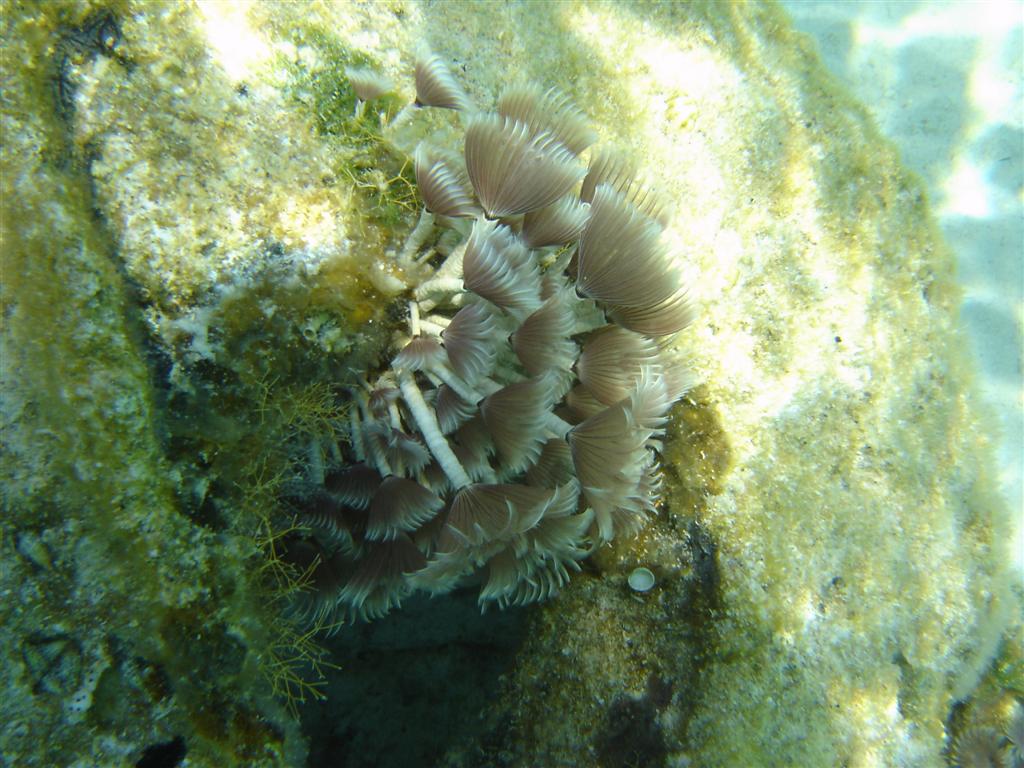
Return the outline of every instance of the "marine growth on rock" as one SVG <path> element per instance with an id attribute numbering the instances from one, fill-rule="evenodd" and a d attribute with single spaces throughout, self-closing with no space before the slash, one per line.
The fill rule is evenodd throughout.
<path id="1" fill-rule="evenodd" d="M 654 507 L 660 487 L 657 453 L 668 411 L 684 392 L 690 375 L 665 357 L 664 343 L 693 319 L 686 289 L 661 234 L 666 214 L 657 197 L 636 182 L 632 165 L 620 154 L 590 150 L 589 168 L 580 157 L 597 139 L 582 112 L 556 91 L 533 86 L 513 87 L 501 94 L 494 111 L 479 112 L 439 57 L 422 55 L 416 66 L 416 107 L 460 110 L 465 131 L 463 156 L 423 143 L 415 150 L 415 177 L 426 208 L 399 257 L 409 266 L 437 265 L 430 277 L 415 287 L 409 306 L 408 334 L 397 341 L 390 367 L 352 393 L 344 464 L 326 473 L 322 490 L 306 504 L 305 521 L 313 531 L 315 600 L 311 612 L 372 619 L 385 614 L 415 589 L 439 594 L 476 579 L 481 604 L 522 604 L 551 597 L 595 546 L 637 530 Z M 373 97 L 383 79 L 361 70 L 356 77 L 361 96 Z"/>

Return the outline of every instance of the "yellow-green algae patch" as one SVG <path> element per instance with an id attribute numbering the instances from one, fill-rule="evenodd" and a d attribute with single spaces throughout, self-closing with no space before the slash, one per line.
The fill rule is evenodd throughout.
<path id="1" fill-rule="evenodd" d="M 259 682 L 260 671 L 240 666 L 246 648 L 269 649 L 260 603 L 267 595 L 245 576 L 253 555 L 253 540 L 236 536 L 213 537 L 181 515 L 170 468 L 163 456 L 150 369 L 146 366 L 144 327 L 110 233 L 101 223 L 85 157 L 74 149 L 68 123 L 66 70 L 110 55 L 109 42 L 118 36 L 109 11 L 123 12 L 124 5 L 6 4 L 3 68 L 2 241 L 2 498 L 2 686 L 0 752 L 10 765 L 133 765 L 152 749 L 176 750 L 180 742 L 196 765 L 278 765 L 292 763 L 304 749 L 295 727 Z"/>
<path id="2" fill-rule="evenodd" d="M 261 544 L 236 523 L 272 514 L 279 474 L 292 467 L 295 414 L 280 402 L 311 395 L 305 384 L 348 383 L 376 361 L 387 333 L 389 300 L 421 277 L 400 271 L 391 256 L 412 223 L 401 151 L 454 117 L 413 114 L 391 134 L 348 117 L 343 64 L 371 62 L 397 83 L 399 100 L 410 101 L 412 52 L 425 40 L 450 63 L 474 100 L 485 107 L 511 76 L 563 88 L 590 116 L 603 140 L 624 144 L 673 207 L 669 237 L 702 315 L 678 342 L 703 380 L 668 430 L 665 505 L 647 532 L 598 554 L 562 595 L 536 611 L 532 634 L 491 713 L 495 750 L 517 764 L 834 765 L 942 765 L 948 753 L 947 715 L 999 655 L 987 684 L 1005 692 L 1019 653 L 1020 602 L 1008 591 L 1006 513 L 992 485 L 988 423 L 979 413 L 957 326 L 958 295 L 951 256 L 933 228 L 918 183 L 773 6 L 756 3 L 288 4 L 126 2 L 8 5 L 4 11 L 18 54 L 5 57 L 4 148 L 4 452 L 5 556 L 17 565 L 8 575 L 39 596 L 5 608 L 5 691 L 27 691 L 7 704 L 4 753 L 25 756 L 65 710 L 60 679 L 31 694 L 33 664 L 98 614 L 119 616 L 116 632 L 88 631 L 84 664 L 101 670 L 96 696 L 139 702 L 126 720 L 167 708 L 159 740 L 187 734 L 193 764 L 283 760 L 291 736 L 260 731 L 254 712 L 277 712 L 259 697 L 239 703 L 203 686 L 167 693 L 179 678 L 234 690 L 253 675 L 253 658 L 274 631 L 243 566 Z M 115 56 L 62 42 L 100 9 L 111 11 L 121 32 Z M 88 735 L 115 723 L 64 724 L 55 743 L 82 761 L 111 745 Z M 108 586 L 75 599 L 92 607 L 56 626 L 50 596 L 69 582 Z M 153 391 L 145 337 L 170 357 L 174 395 Z M 118 663 L 110 636 L 134 646 L 174 680 Z M 630 592 L 625 577 L 637 565 L 651 568 L 659 582 L 644 596 Z M 169 445 L 163 455 L 152 412 L 161 397 L 170 399 Z M 299 435 L 313 443 L 332 428 L 329 411 Z M 72 99 L 61 117 L 49 91 L 56 75 Z M 123 759 L 137 759 L 142 734 L 128 733 Z M 1006 707 L 1004 695 L 988 692 L 976 711 Z M 253 649 L 239 665 L 236 642 Z M 226 711 L 195 709 L 206 698 Z"/>

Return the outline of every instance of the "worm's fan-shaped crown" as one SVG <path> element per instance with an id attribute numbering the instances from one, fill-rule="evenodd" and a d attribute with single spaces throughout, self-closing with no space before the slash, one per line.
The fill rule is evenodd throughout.
<path id="1" fill-rule="evenodd" d="M 411 582 L 414 587 L 435 595 L 449 593 L 475 569 L 478 553 L 463 549 L 448 551 L 438 551 L 429 559 L 425 568 L 411 576 Z M 500 550 L 503 546 L 499 541 L 488 545 L 486 554 Z"/>
<path id="2" fill-rule="evenodd" d="M 467 170 L 477 196 L 489 218 L 497 218 L 526 213 L 549 205 L 567 193 L 585 174 L 572 152 L 547 132 L 534 135 L 528 124 L 509 118 L 491 114 L 474 116 L 468 126 L 465 139 L 465 155 Z"/>
<path id="3" fill-rule="evenodd" d="M 484 605 L 490 602 L 496 602 L 503 608 L 513 604 L 520 604 L 515 600 L 518 588 L 524 579 L 532 578 L 535 565 L 532 559 L 524 560 L 517 558 L 514 550 L 510 546 L 504 548 L 487 561 L 487 579 L 480 591 L 479 602 Z"/>
<path id="4" fill-rule="evenodd" d="M 529 374 L 535 376 L 549 369 L 568 371 L 576 357 L 577 347 L 569 338 L 572 333 L 574 320 L 570 306 L 571 292 L 564 290 L 553 295 L 538 309 L 529 316 L 512 336 L 512 346 L 518 357 Z"/>
<path id="5" fill-rule="evenodd" d="M 382 481 L 380 474 L 375 470 L 363 464 L 356 464 L 341 471 L 333 473 L 326 478 L 326 488 L 340 503 L 355 509 L 365 510 L 368 506 Z"/>
<path id="6" fill-rule="evenodd" d="M 648 446 L 659 445 L 658 441 L 652 438 L 660 434 L 667 419 L 668 412 L 676 400 L 683 396 L 683 391 L 675 388 L 678 383 L 673 377 L 666 376 L 657 366 L 646 367 L 642 368 L 634 389 L 629 398 L 628 408 L 634 428 L 640 431 L 647 431 Z"/>
<path id="7" fill-rule="evenodd" d="M 395 357 L 392 362 L 393 367 L 410 371 L 422 370 L 443 362 L 445 357 L 445 351 L 435 339 L 429 337 L 417 336 L 409 341 L 406 345 Z"/>
<path id="8" fill-rule="evenodd" d="M 362 435 L 364 443 L 367 447 L 372 460 L 382 474 L 414 474 L 422 469 L 430 460 L 430 454 L 420 442 L 411 436 L 393 428 L 390 423 L 382 421 L 367 421 L 362 428 Z"/>
<path id="9" fill-rule="evenodd" d="M 494 362 L 495 350 L 491 341 L 495 331 L 493 316 L 483 307 L 476 303 L 464 307 L 458 311 L 442 334 L 444 345 L 453 368 L 457 374 L 468 382 L 474 382 L 489 372 Z"/>
<path id="10" fill-rule="evenodd" d="M 482 546 L 497 541 L 504 541 L 530 530 L 545 516 L 561 517 L 570 513 L 576 508 L 578 493 L 576 483 L 551 490 L 515 484 L 479 484 L 468 486 L 458 493 L 453 501 L 439 548 L 443 551 L 452 551 L 470 546 Z"/>
<path id="11" fill-rule="evenodd" d="M 481 590 L 479 600 L 482 605 L 494 600 L 501 607 L 524 604 L 547 599 L 556 594 L 569 580 L 569 569 L 579 570 L 578 561 L 587 555 L 588 551 L 583 545 L 587 530 L 593 522 L 593 513 L 589 511 L 581 514 L 545 515 L 538 525 L 522 536 L 525 542 L 507 547 L 487 562 L 488 578 Z"/>
<path id="12" fill-rule="evenodd" d="M 531 539 L 532 549 L 542 556 L 555 558 L 564 557 L 570 552 L 575 560 L 584 554 L 577 549 L 584 536 L 586 530 L 592 520 L 592 514 L 586 511 L 576 514 L 577 505 L 572 508 L 563 507 L 559 510 L 548 512 L 536 527 L 527 532 L 527 536 Z M 571 485 L 578 492 L 578 484 L 574 481 Z"/>
<path id="13" fill-rule="evenodd" d="M 413 589 L 405 577 L 421 570 L 426 564 L 426 558 L 404 533 L 394 539 L 381 542 L 367 542 L 363 556 L 355 566 L 348 580 L 339 594 L 339 601 L 349 606 L 352 613 L 366 619 L 378 618 L 386 614 L 391 608 L 399 605 L 401 599 Z"/>
<path id="14" fill-rule="evenodd" d="M 575 482 L 575 477 L 570 450 L 566 441 L 561 438 L 550 438 L 543 445 L 538 461 L 528 469 L 525 476 L 526 484 L 539 487 L 553 487 Z"/>
<path id="15" fill-rule="evenodd" d="M 622 307 L 609 304 L 608 307 L 611 318 L 617 323 L 636 332 L 656 337 L 670 335 L 677 332 L 690 325 L 696 317 L 696 312 L 686 290 L 681 287 L 677 292 L 661 303 L 648 307 Z"/>
<path id="16" fill-rule="evenodd" d="M 352 525 L 359 518 L 365 518 L 365 514 L 345 507 L 339 503 L 335 497 L 325 492 L 317 492 L 308 498 L 304 498 L 298 510 L 299 516 L 304 524 L 332 542 L 348 547 L 352 535 L 362 535 L 358 525 Z"/>
<path id="17" fill-rule="evenodd" d="M 539 248 L 567 243 L 578 237 L 584 226 L 589 215 L 589 207 L 571 195 L 567 195 L 555 203 L 538 210 L 526 214 L 524 218 L 521 239 L 529 248 Z"/>
<path id="18" fill-rule="evenodd" d="M 398 399 L 399 391 L 395 388 L 391 386 L 377 386 L 372 389 L 369 394 L 367 400 L 367 407 L 372 415 L 379 418 L 386 417 L 392 404 Z"/>
<path id="19" fill-rule="evenodd" d="M 593 155 L 586 175 L 581 186 L 580 199 L 588 203 L 592 201 L 597 188 L 600 184 L 606 184 L 619 193 L 642 213 L 653 218 L 663 227 L 667 225 L 671 218 L 670 211 L 663 198 L 651 189 L 641 185 L 636 181 L 637 167 L 636 162 L 621 152 L 613 150 L 600 150 Z"/>
<path id="20" fill-rule="evenodd" d="M 616 319 L 625 326 L 637 331 L 663 335 L 681 330 L 693 317 L 678 274 L 661 239 L 661 228 L 610 186 L 603 184 L 598 186 L 591 207 L 591 215 L 581 236 L 577 256 L 577 289 L 580 294 L 606 303 L 621 311 Z"/>
<path id="21" fill-rule="evenodd" d="M 365 102 L 375 99 L 393 90 L 394 86 L 390 80 L 374 70 L 366 67 L 347 67 L 345 72 L 358 99 Z"/>
<path id="22" fill-rule="evenodd" d="M 597 135 L 589 126 L 586 116 L 563 94 L 553 88 L 546 91 L 534 84 L 509 88 L 498 99 L 497 110 L 500 115 L 528 124 L 535 135 L 546 131 L 572 152 L 577 155 L 596 141 Z"/>
<path id="23" fill-rule="evenodd" d="M 463 258 L 463 279 L 465 287 L 503 309 L 516 312 L 531 312 L 540 305 L 540 274 L 538 266 L 528 250 L 506 227 L 484 219 L 476 219 Z"/>
<path id="24" fill-rule="evenodd" d="M 585 499 L 594 512 L 600 540 L 605 541 L 612 539 L 616 528 L 635 529 L 646 511 L 653 507 L 655 483 L 651 477 L 654 470 L 653 438 L 659 431 L 673 399 L 664 379 L 656 369 L 644 368 L 631 397 L 605 409 L 572 428 L 568 435 L 574 465 Z"/>
<path id="25" fill-rule="evenodd" d="M 656 343 L 651 339 L 615 325 L 607 325 L 597 330 L 586 340 L 576 366 L 580 380 L 590 393 L 605 405 L 611 405 L 629 396 L 639 377 L 643 366 L 650 366 L 659 364 L 659 351 Z"/>
<path id="26" fill-rule="evenodd" d="M 320 623 L 333 617 L 337 607 L 337 595 L 352 569 L 349 561 L 339 552 L 333 552 L 325 547 L 315 538 L 286 536 L 280 543 L 279 557 L 292 566 L 300 573 L 306 574 L 307 582 L 310 589 L 301 591 L 292 607 L 298 617 L 314 623 Z"/>
<path id="27" fill-rule="evenodd" d="M 369 540 L 389 540 L 397 538 L 400 532 L 412 532 L 435 515 L 442 506 L 442 501 L 430 491 L 412 480 L 390 476 L 384 480 L 370 505 L 366 536 Z"/>
<path id="28" fill-rule="evenodd" d="M 568 415 L 574 423 L 584 420 L 602 411 L 607 406 L 598 400 L 582 385 L 576 385 L 566 395 L 566 404 Z"/>
<path id="29" fill-rule="evenodd" d="M 387 463 L 396 474 L 413 475 L 423 469 L 432 460 L 429 452 L 417 439 L 405 433 L 378 422 L 376 425 L 379 429 L 384 440 L 383 448 Z M 367 424 L 368 429 L 373 425 Z"/>
<path id="30" fill-rule="evenodd" d="M 475 415 L 476 411 L 475 405 L 467 402 L 460 397 L 456 392 L 446 385 L 441 385 L 437 390 L 434 406 L 440 428 L 443 434 L 448 434 L 454 431 L 463 423 Z"/>
<path id="31" fill-rule="evenodd" d="M 480 412 L 498 452 L 499 457 L 509 472 L 520 472 L 539 458 L 542 445 L 547 436 L 545 430 L 547 415 L 550 410 L 555 386 L 553 380 L 545 376 L 511 384 L 490 395 L 481 402 Z"/>
<path id="32" fill-rule="evenodd" d="M 437 55 L 427 54 L 418 57 L 415 65 L 416 105 L 463 110 L 468 110 L 472 107 L 468 97 L 459 85 L 444 62 Z"/>
<path id="33" fill-rule="evenodd" d="M 488 460 L 495 452 L 493 441 L 482 419 L 478 414 L 459 427 L 454 434 L 455 444 L 453 450 L 465 466 L 468 474 L 476 481 L 483 481 L 488 476 L 493 477 L 493 470 Z"/>
<path id="34" fill-rule="evenodd" d="M 473 217 L 478 215 L 480 211 L 469 190 L 469 180 L 457 159 L 448 157 L 443 153 L 428 148 L 422 143 L 417 146 L 414 156 L 415 174 L 419 190 L 427 210 L 436 214 L 452 217 Z"/>
<path id="35" fill-rule="evenodd" d="M 592 202 L 598 185 L 606 184 L 616 191 L 622 193 L 628 190 L 633 183 L 637 172 L 637 166 L 635 161 L 623 153 L 611 150 L 602 149 L 597 151 L 592 155 L 587 172 L 581 185 L 580 194 L 580 199 L 588 203 Z"/>

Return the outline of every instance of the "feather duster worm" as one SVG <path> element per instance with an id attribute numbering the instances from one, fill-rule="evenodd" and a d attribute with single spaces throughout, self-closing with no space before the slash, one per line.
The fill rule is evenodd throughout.
<path id="1" fill-rule="evenodd" d="M 596 138 L 581 112 L 556 91 L 527 86 L 505 91 L 494 114 L 465 114 L 464 166 L 459 157 L 421 144 L 414 156 L 416 178 L 426 209 L 448 225 L 444 264 L 416 292 L 410 308 L 410 336 L 400 342 L 390 368 L 354 393 L 348 424 L 348 466 L 333 468 L 311 499 L 304 517 L 323 552 L 306 543 L 302 552 L 323 573 L 313 575 L 320 596 L 310 610 L 367 618 L 384 615 L 415 589 L 445 593 L 477 573 L 481 606 L 529 603 L 555 595 L 594 546 L 637 530 L 655 505 L 660 485 L 656 452 L 671 406 L 681 397 L 689 377 L 665 359 L 661 339 L 680 330 L 693 318 L 686 292 L 661 235 L 667 209 L 636 181 L 634 164 L 615 153 L 595 153 L 587 172 L 578 157 Z M 440 58 L 425 54 L 416 63 L 416 105 L 471 111 L 470 100 Z M 424 217 L 408 248 L 416 260 L 439 239 L 419 230 L 436 224 Z M 353 81 L 373 88 L 368 74 L 353 72 Z"/>
<path id="2" fill-rule="evenodd" d="M 344 70 L 358 99 L 363 102 L 375 99 L 393 90 L 393 85 L 391 81 L 382 75 L 371 69 L 363 67 L 358 68 L 350 67 Z"/>
<path id="3" fill-rule="evenodd" d="M 423 107 L 437 107 L 458 110 L 468 110 L 471 105 L 469 99 L 448 68 L 439 57 L 425 52 L 418 57 L 415 65 L 416 105 Z"/>
<path id="4" fill-rule="evenodd" d="M 491 114 L 473 116 L 466 133 L 465 146 L 466 166 L 475 191 L 488 217 L 497 218 L 530 212 L 551 204 L 566 194 L 585 174 L 574 154 L 549 131 L 536 132 L 528 124 L 512 118 Z"/>

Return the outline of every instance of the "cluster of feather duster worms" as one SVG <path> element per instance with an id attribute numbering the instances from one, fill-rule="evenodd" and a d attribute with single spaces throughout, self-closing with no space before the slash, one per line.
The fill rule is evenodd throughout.
<path id="1" fill-rule="evenodd" d="M 492 112 L 478 111 L 440 58 L 425 54 L 416 62 L 416 107 L 459 110 L 465 130 L 463 155 L 421 143 L 414 155 L 416 181 L 426 209 L 401 253 L 417 263 L 437 262 L 431 276 L 413 289 L 408 334 L 398 341 L 390 368 L 352 394 L 347 437 L 351 462 L 326 474 L 323 490 L 304 512 L 305 522 L 318 534 L 313 611 L 366 619 L 384 615 L 415 589 L 441 594 L 463 584 L 479 584 L 479 603 L 504 606 L 542 600 L 558 592 L 583 557 L 613 537 L 635 532 L 653 509 L 660 489 L 657 453 L 669 409 L 688 387 L 688 373 L 665 358 L 664 343 L 693 320 L 685 287 L 662 236 L 666 213 L 658 198 L 635 181 L 635 167 L 620 154 L 590 151 L 589 167 L 579 157 L 597 139 L 582 112 L 556 91 L 529 86 L 506 89 Z M 389 88 L 385 80 L 365 69 L 348 72 L 359 99 L 370 100 Z"/>

